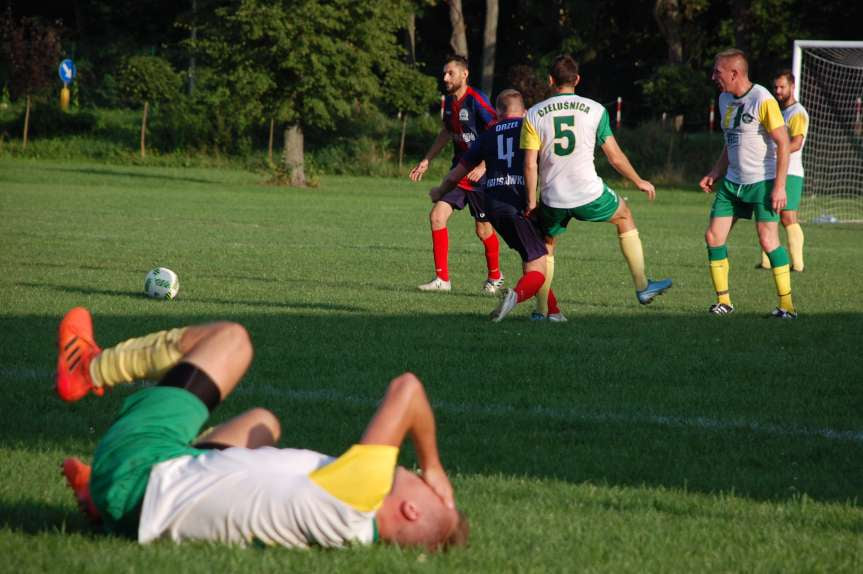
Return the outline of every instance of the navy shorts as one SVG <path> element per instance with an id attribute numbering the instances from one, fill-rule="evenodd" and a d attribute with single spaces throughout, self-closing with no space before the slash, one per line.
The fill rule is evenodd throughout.
<path id="1" fill-rule="evenodd" d="M 481 189 L 471 191 L 457 186 L 456 188 L 443 196 L 440 200 L 452 206 L 454 210 L 462 210 L 467 205 L 470 213 L 475 220 L 485 222 L 489 221 L 484 209 L 484 191 Z"/>
<path id="2" fill-rule="evenodd" d="M 490 220 L 495 230 L 504 240 L 509 247 L 519 253 L 523 262 L 530 262 L 548 254 L 547 249 L 538 226 L 532 221 L 524 217 L 523 213 L 518 210 L 513 206 L 502 205 L 488 214 Z"/>

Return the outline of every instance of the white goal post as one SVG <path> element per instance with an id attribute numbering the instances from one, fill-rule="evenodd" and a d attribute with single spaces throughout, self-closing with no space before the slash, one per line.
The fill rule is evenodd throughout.
<path id="1" fill-rule="evenodd" d="M 803 150 L 803 161 L 805 173 L 804 195 L 800 208 L 801 221 L 832 223 L 863 223 L 863 41 L 837 41 L 795 40 L 793 51 L 793 73 L 795 77 L 795 97 L 806 109 L 810 116 L 809 129 Z"/>

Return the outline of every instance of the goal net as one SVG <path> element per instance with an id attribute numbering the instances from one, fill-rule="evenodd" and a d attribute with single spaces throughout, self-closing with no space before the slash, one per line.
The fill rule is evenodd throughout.
<path id="1" fill-rule="evenodd" d="M 863 223 L 863 42 L 815 41 L 794 41 L 793 71 L 796 79 L 795 97 L 806 109 L 810 117 L 808 132 L 803 150 L 803 160 L 805 176 L 804 193 L 800 208 L 801 221 L 820 223 Z"/>

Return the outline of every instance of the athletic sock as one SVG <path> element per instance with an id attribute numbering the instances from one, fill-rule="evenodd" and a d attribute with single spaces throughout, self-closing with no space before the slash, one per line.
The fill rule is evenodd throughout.
<path id="1" fill-rule="evenodd" d="M 555 295 L 553 290 L 549 289 L 547 302 L 548 308 L 548 314 L 555 314 L 560 313 L 560 309 Z"/>
<path id="2" fill-rule="evenodd" d="M 762 255 L 761 260 L 761 267 L 765 269 L 769 269 L 771 268 L 771 264 L 768 255 L 767 257 L 767 253 L 762 250 L 761 255 Z"/>
<path id="3" fill-rule="evenodd" d="M 432 230 L 433 252 L 436 277 L 449 282 L 448 265 L 448 228 L 443 228 L 436 230 Z"/>
<path id="4" fill-rule="evenodd" d="M 629 268 L 637 291 L 643 291 L 647 286 L 647 282 L 642 244 L 637 229 L 634 229 L 618 235 L 619 239 L 620 248 L 627 262 Z"/>
<path id="5" fill-rule="evenodd" d="M 90 365 L 90 374 L 95 387 L 111 387 L 119 383 L 128 383 L 143 379 L 157 379 L 179 362 L 183 355 L 179 348 L 179 344 L 187 328 L 180 328 L 167 331 L 161 331 L 142 337 L 129 339 L 103 351 L 93 359 Z"/>
<path id="6" fill-rule="evenodd" d="M 527 299 L 534 296 L 542 286 L 545 280 L 545 276 L 541 273 L 537 271 L 529 271 L 522 276 L 516 285 L 514 289 L 517 294 L 517 302 L 520 303 Z"/>
<path id="7" fill-rule="evenodd" d="M 773 270 L 773 274 L 777 292 L 779 299 L 779 307 L 788 311 L 794 312 L 795 311 L 791 296 L 791 284 L 789 260 L 787 251 L 784 247 L 780 246 L 768 254 Z"/>
<path id="8" fill-rule="evenodd" d="M 731 305 L 731 301 L 729 291 L 729 273 L 730 267 L 727 255 L 727 247 L 723 245 L 718 247 L 708 247 L 708 256 L 710 268 L 710 272 L 717 298 L 717 302 L 721 304 Z"/>
<path id="9" fill-rule="evenodd" d="M 536 295 L 537 299 L 537 312 L 545 316 L 549 313 L 549 297 L 554 271 L 554 256 L 550 255 L 547 255 L 546 260 L 546 271 L 544 283 L 540 288 Z"/>
<path id="10" fill-rule="evenodd" d="M 796 271 L 804 271 L 804 266 L 803 254 L 804 238 L 802 228 L 799 223 L 795 223 L 786 227 L 787 238 L 792 268 Z"/>
<path id="11" fill-rule="evenodd" d="M 497 280 L 501 278 L 501 273 L 499 267 L 499 241 L 496 234 L 492 233 L 489 237 L 483 240 L 488 271 L 488 278 L 492 280 Z"/>

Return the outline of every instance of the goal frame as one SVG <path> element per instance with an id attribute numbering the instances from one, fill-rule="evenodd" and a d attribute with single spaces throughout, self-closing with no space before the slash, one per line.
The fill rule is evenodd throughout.
<path id="1" fill-rule="evenodd" d="M 795 99 L 799 101 L 800 97 L 800 83 L 802 64 L 802 53 L 804 48 L 829 48 L 833 47 L 840 48 L 858 48 L 863 49 L 863 41 L 844 41 L 822 40 L 794 40 L 793 47 L 792 70 L 795 80 L 794 95 Z"/>

